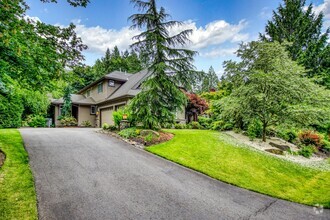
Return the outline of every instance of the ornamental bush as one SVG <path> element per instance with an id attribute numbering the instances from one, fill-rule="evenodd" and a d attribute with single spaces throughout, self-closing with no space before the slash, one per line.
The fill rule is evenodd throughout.
<path id="1" fill-rule="evenodd" d="M 320 148 L 322 144 L 323 139 L 322 135 L 314 131 L 310 130 L 304 130 L 306 131 L 301 131 L 298 135 L 299 140 L 302 145 L 307 146 L 316 146 L 314 147 Z"/>
<path id="2" fill-rule="evenodd" d="M 23 106 L 20 99 L 18 95 L 10 94 L 4 94 L 2 95 L 0 90 L 0 128 L 16 128 L 21 126 L 21 118 L 23 111 Z"/>
<path id="3" fill-rule="evenodd" d="M 27 124 L 31 127 L 46 127 L 46 120 L 44 116 L 40 115 L 30 115 L 28 116 L 27 116 L 26 120 Z"/>

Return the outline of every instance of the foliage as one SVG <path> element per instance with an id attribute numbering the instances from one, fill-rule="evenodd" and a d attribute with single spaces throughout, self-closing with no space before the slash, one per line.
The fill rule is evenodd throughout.
<path id="1" fill-rule="evenodd" d="M 129 123 L 129 124 L 133 124 L 134 122 L 134 120 L 131 113 L 129 108 L 125 107 L 126 108 L 120 108 L 116 111 L 112 112 L 114 113 L 112 114 L 115 125 L 120 129 L 120 124 L 123 119 L 123 115 L 125 114 L 127 115 L 127 119 Z"/>
<path id="2" fill-rule="evenodd" d="M 118 133 L 121 137 L 128 139 L 130 138 L 137 137 L 139 133 L 139 131 L 134 127 L 130 127 L 132 128 L 129 128 L 122 130 Z"/>
<path id="3" fill-rule="evenodd" d="M 86 120 L 87 121 L 84 121 L 80 124 L 84 127 L 92 127 L 92 125 L 90 121 Z"/>
<path id="4" fill-rule="evenodd" d="M 329 171 L 318 170 L 287 161 L 261 152 L 252 150 L 244 145 L 240 145 L 227 135 L 215 131 L 203 130 L 168 130 L 175 135 L 170 142 L 167 142 L 147 148 L 148 151 L 175 162 L 203 173 L 219 180 L 244 188 L 275 197 L 296 202 L 312 205 L 317 203 L 321 204 L 325 207 L 330 207 L 330 192 L 328 189 L 330 186 L 330 175 Z M 329 164 L 324 166 L 329 167 Z"/>
<path id="5" fill-rule="evenodd" d="M 71 111 L 72 109 L 71 92 L 71 87 L 69 86 L 67 86 L 64 91 L 64 94 L 63 99 L 64 103 L 61 111 L 61 115 L 64 117 L 70 117 L 72 113 Z"/>
<path id="6" fill-rule="evenodd" d="M 5 153 L 6 157 L 5 163 L 0 169 L 0 219 L 6 220 L 7 219 L 15 219 L 36 220 L 38 219 L 36 194 L 35 189 L 33 176 L 29 164 L 29 157 L 24 147 L 22 138 L 18 130 L 14 129 L 0 129 L 0 149 Z"/>
<path id="7" fill-rule="evenodd" d="M 265 142 L 266 136 L 266 130 L 268 126 L 290 120 L 296 123 L 306 126 L 313 124 L 321 124 L 329 119 L 330 96 L 329 92 L 315 84 L 308 79 L 303 77 L 304 69 L 295 62 L 290 59 L 284 47 L 278 43 L 253 42 L 246 44 L 242 44 L 237 53 L 242 60 L 241 62 L 227 62 L 226 67 L 225 80 L 232 82 L 234 86 L 231 95 L 222 99 L 222 108 L 221 117 L 234 119 L 236 124 L 254 119 L 259 119 L 263 125 L 263 139 Z"/>
<path id="8" fill-rule="evenodd" d="M 203 114 L 208 108 L 208 104 L 205 99 L 201 98 L 199 95 L 192 93 L 187 93 L 187 92 L 185 93 L 188 99 L 188 103 L 186 108 L 187 112 L 195 112 L 199 114 Z"/>
<path id="9" fill-rule="evenodd" d="M 191 129 L 201 129 L 202 128 L 200 124 L 198 123 L 200 122 L 194 121 L 193 121 L 189 123 L 191 127 Z"/>
<path id="10" fill-rule="evenodd" d="M 110 126 L 108 123 L 103 123 L 102 128 L 104 130 L 108 130 Z"/>
<path id="11" fill-rule="evenodd" d="M 195 73 L 194 68 L 192 64 L 193 58 L 196 52 L 186 49 L 180 49 L 179 46 L 183 46 L 188 41 L 188 37 L 192 30 L 185 30 L 173 36 L 169 36 L 169 27 L 179 26 L 183 23 L 175 21 L 167 21 L 168 15 L 163 7 L 157 8 L 155 0 L 144 1 L 136 0 L 132 0 L 136 7 L 140 12 L 129 17 L 133 24 L 130 28 L 143 30 L 141 33 L 133 38 L 138 41 L 131 46 L 134 50 L 145 56 L 150 76 L 142 83 L 142 90 L 138 95 L 134 97 L 131 103 L 131 107 L 133 116 L 138 122 L 142 122 L 144 127 L 149 128 L 158 128 L 165 124 L 174 122 L 176 111 L 181 110 L 186 103 L 186 99 L 184 95 L 181 91 L 178 86 L 182 86 L 188 89 Z"/>
<path id="12" fill-rule="evenodd" d="M 21 93 L 22 100 L 23 102 L 24 110 L 22 118 L 24 118 L 29 115 L 46 115 L 50 104 L 49 97 L 45 94 L 39 91 L 29 90 L 23 90 L 19 93 Z"/>
<path id="13" fill-rule="evenodd" d="M 174 123 L 174 128 L 177 129 L 185 129 L 186 127 L 186 125 L 181 123 L 176 123 L 175 125 Z"/>
<path id="14" fill-rule="evenodd" d="M 323 136 L 318 133 L 314 131 L 310 130 L 304 130 L 306 131 L 301 131 L 298 135 L 299 141 L 300 143 L 306 146 L 313 146 L 319 148 L 322 146 Z"/>
<path id="15" fill-rule="evenodd" d="M 27 116 L 26 120 L 27 124 L 31 127 L 46 127 L 46 120 L 44 116 L 40 115 L 30 115 L 28 116 Z"/>
<path id="16" fill-rule="evenodd" d="M 284 139 L 284 140 L 289 142 L 291 143 L 295 143 L 293 142 L 297 139 L 298 135 L 297 131 L 295 129 L 291 128 L 277 128 L 275 132 L 277 137 Z"/>
<path id="17" fill-rule="evenodd" d="M 284 0 L 284 4 L 279 6 L 277 10 L 273 12 L 273 17 L 267 24 L 265 30 L 266 34 L 260 34 L 261 39 L 272 42 L 277 41 L 281 43 L 290 42 L 290 44 L 286 44 L 287 51 L 289 52 L 291 58 L 304 66 L 308 71 L 308 76 L 320 78 L 316 80 L 321 84 L 330 88 L 329 63 L 330 65 L 330 46 L 327 40 L 329 36 L 330 29 L 327 26 L 325 33 L 322 29 L 323 21 L 324 16 L 322 12 L 315 14 L 312 4 L 305 6 L 306 0 Z"/>
<path id="18" fill-rule="evenodd" d="M 77 124 L 77 120 L 74 117 L 70 116 L 63 116 L 59 118 L 61 126 L 68 127 L 73 126 L 77 126 L 78 122 Z"/>
<path id="19" fill-rule="evenodd" d="M 214 130 L 221 130 L 225 123 L 223 122 L 225 121 L 213 121 L 211 125 L 211 129 Z"/>
<path id="20" fill-rule="evenodd" d="M 18 117 L 25 116 L 29 114 L 44 114 L 48 106 L 46 102 L 46 94 L 55 89 L 54 82 L 64 80 L 68 77 L 65 69 L 80 65 L 83 58 L 81 51 L 87 48 L 77 36 L 75 32 L 75 26 L 72 24 L 64 28 L 59 26 L 51 25 L 29 18 L 25 13 L 29 8 L 24 0 L 14 0 L 10 1 L 0 1 L 0 18 L 1 22 L 0 29 L 0 80 L 2 85 L 11 91 L 11 98 L 4 96 L 1 92 L 1 103 L 10 103 L 5 107 L 10 109 L 11 113 L 6 112 L 0 116 L 6 118 L 0 124 L 1 127 L 18 127 L 20 123 Z M 79 3 L 85 1 L 73 0 L 68 1 L 75 6 L 84 5 Z M 24 106 L 24 116 L 21 107 Z M 0 108 L 4 110 L 3 105 Z"/>
<path id="21" fill-rule="evenodd" d="M 298 152 L 298 154 L 303 156 L 307 158 L 309 158 L 314 154 L 312 153 L 316 152 L 315 147 L 313 146 L 303 146 Z"/>
<path id="22" fill-rule="evenodd" d="M 210 129 L 211 127 L 212 119 L 207 117 L 198 117 L 198 121 L 201 126 L 207 129 Z"/>
<path id="23" fill-rule="evenodd" d="M 0 128 L 9 128 L 14 127 L 16 128 L 21 126 L 21 118 L 23 111 L 23 106 L 21 102 L 20 97 L 14 90 L 10 90 L 5 87 L 5 85 L 1 83 L 1 78 L 0 81 Z"/>
<path id="24" fill-rule="evenodd" d="M 203 73 L 203 75 L 201 81 L 202 82 L 200 91 L 198 92 L 200 93 L 204 92 L 208 92 L 212 90 L 217 88 L 218 87 L 219 79 L 212 66 L 208 69 L 210 70 L 206 73 Z"/>
<path id="25" fill-rule="evenodd" d="M 145 142 L 149 142 L 152 141 L 153 137 L 153 135 L 152 134 L 148 134 L 148 135 L 144 137 Z"/>
<path id="26" fill-rule="evenodd" d="M 252 120 L 249 124 L 247 130 L 248 137 L 252 140 L 254 140 L 256 138 L 261 138 L 262 136 L 262 123 L 258 120 L 254 119 L 256 120 Z"/>

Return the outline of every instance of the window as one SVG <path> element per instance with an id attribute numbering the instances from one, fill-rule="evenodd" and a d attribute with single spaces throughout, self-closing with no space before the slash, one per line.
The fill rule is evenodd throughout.
<path id="1" fill-rule="evenodd" d="M 99 83 L 98 86 L 98 93 L 102 93 L 103 91 L 103 83 Z"/>
<path id="2" fill-rule="evenodd" d="M 90 110 L 90 114 L 95 115 L 96 113 L 96 106 L 92 105 Z"/>
<path id="3" fill-rule="evenodd" d="M 86 95 L 88 97 L 90 97 L 90 90 L 87 90 Z"/>
<path id="4" fill-rule="evenodd" d="M 109 80 L 108 83 L 109 87 L 115 87 L 115 81 L 113 80 Z"/>

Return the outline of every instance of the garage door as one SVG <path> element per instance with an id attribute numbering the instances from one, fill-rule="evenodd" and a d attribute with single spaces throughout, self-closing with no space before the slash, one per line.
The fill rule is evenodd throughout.
<path id="1" fill-rule="evenodd" d="M 105 123 L 106 123 L 110 125 L 114 125 L 113 116 L 112 117 L 113 108 L 111 107 L 109 108 L 105 108 L 100 110 L 101 116 L 101 126 Z"/>

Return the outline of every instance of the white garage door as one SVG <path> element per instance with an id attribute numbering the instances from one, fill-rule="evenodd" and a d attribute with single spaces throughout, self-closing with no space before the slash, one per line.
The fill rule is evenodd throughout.
<path id="1" fill-rule="evenodd" d="M 113 117 L 112 115 L 113 111 L 113 107 L 109 107 L 111 108 L 107 108 L 101 109 L 101 126 L 105 123 L 106 123 L 110 125 L 114 125 Z"/>

